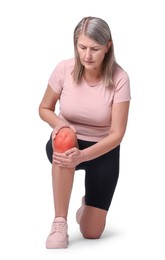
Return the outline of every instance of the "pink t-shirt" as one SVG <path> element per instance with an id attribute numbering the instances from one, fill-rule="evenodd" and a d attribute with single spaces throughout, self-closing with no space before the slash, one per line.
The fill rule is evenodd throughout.
<path id="1" fill-rule="evenodd" d="M 73 125 L 77 131 L 77 135 L 78 139 L 97 142 L 108 135 L 111 123 L 111 108 L 113 103 L 128 101 L 131 99 L 130 94 L 130 87 L 128 74 L 122 69 L 118 67 L 114 75 L 114 85 L 111 87 L 104 87 L 101 81 L 96 86 L 91 86 L 84 80 L 79 84 L 77 84 L 73 81 L 72 74 L 74 63 L 74 59 L 70 59 L 59 62 L 52 73 L 48 81 L 49 86 L 57 93 L 60 94 L 59 107 L 60 112 L 59 117 L 68 123 Z"/>

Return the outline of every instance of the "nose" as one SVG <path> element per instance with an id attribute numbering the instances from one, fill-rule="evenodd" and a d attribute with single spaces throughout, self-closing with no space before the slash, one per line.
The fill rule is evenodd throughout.
<path id="1" fill-rule="evenodd" d="M 92 59 L 92 55 L 91 50 L 87 48 L 86 51 L 85 55 L 86 59 L 87 60 L 91 60 Z"/>

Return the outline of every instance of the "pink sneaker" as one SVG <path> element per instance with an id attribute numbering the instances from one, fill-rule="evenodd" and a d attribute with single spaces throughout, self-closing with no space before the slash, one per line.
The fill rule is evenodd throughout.
<path id="1" fill-rule="evenodd" d="M 55 218 L 52 224 L 51 230 L 49 235 L 46 241 L 46 248 L 49 249 L 67 248 L 68 244 L 68 237 L 69 237 L 67 233 L 68 228 L 67 221 L 62 217 L 59 217 Z"/>
<path id="2" fill-rule="evenodd" d="M 77 210 L 76 215 L 76 220 L 79 225 L 80 223 L 81 216 L 82 214 L 84 209 L 85 201 L 85 196 L 83 196 L 82 199 L 82 203 L 81 207 Z"/>

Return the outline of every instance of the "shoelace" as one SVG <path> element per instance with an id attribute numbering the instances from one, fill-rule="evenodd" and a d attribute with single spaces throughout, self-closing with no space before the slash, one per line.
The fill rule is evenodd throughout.
<path id="1" fill-rule="evenodd" d="M 62 233 L 65 225 L 67 223 L 63 222 L 53 222 L 53 232 L 52 230 L 51 234 L 56 233 Z"/>

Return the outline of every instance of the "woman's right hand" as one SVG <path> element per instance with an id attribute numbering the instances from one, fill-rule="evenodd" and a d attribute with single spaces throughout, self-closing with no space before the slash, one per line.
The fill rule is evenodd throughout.
<path id="1" fill-rule="evenodd" d="M 68 127 L 69 128 L 71 128 L 76 134 L 76 130 L 73 125 L 70 125 L 64 122 L 63 122 L 59 124 L 53 129 L 52 136 L 52 140 L 54 140 L 56 136 L 56 135 L 59 131 L 60 129 Z"/>

